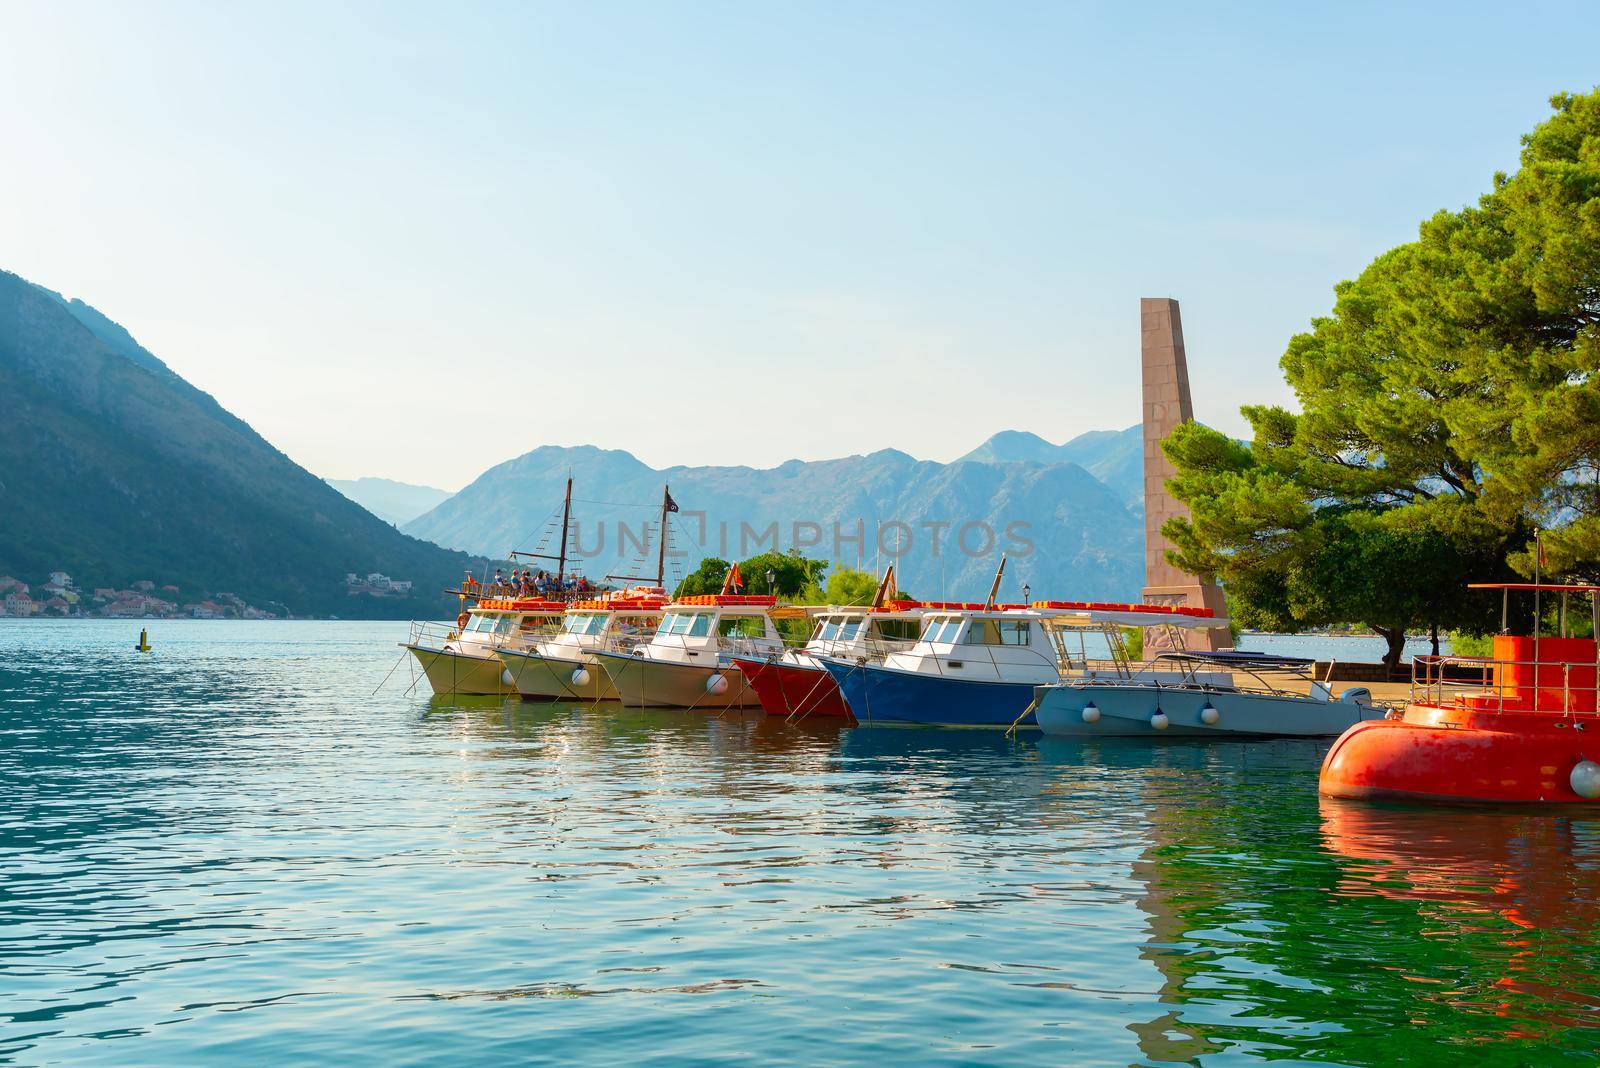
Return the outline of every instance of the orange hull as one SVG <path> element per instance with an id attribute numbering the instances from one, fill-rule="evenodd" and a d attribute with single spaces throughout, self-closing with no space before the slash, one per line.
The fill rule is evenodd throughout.
<path id="1" fill-rule="evenodd" d="M 1338 739 L 1324 760 L 1319 779 L 1320 792 L 1331 797 L 1465 803 L 1597 803 L 1573 790 L 1571 774 L 1582 761 L 1600 758 L 1600 715 L 1521 711 L 1496 711 L 1459 707 L 1411 705 L 1402 719 L 1371 721 L 1354 726 Z"/>

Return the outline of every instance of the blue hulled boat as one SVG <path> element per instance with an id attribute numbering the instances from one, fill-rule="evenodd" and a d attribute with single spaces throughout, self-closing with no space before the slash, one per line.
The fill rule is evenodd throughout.
<path id="1" fill-rule="evenodd" d="M 1060 655 L 1043 624 L 1047 613 L 1027 608 L 1010 607 L 929 613 L 920 640 L 909 650 L 888 655 L 880 664 L 818 657 L 837 684 L 854 717 L 861 722 L 904 722 L 937 725 L 980 726 L 1010 726 L 1030 707 L 1036 686 L 1058 682 Z M 1021 725 L 1034 725 L 1031 711 Z"/>

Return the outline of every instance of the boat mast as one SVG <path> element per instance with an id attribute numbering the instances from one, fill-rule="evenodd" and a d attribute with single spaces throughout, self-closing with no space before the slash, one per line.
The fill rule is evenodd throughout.
<path id="1" fill-rule="evenodd" d="M 895 578 L 895 565 L 891 563 L 885 573 L 873 597 L 870 607 L 874 609 L 881 608 L 891 591 L 899 592 Z"/>
<path id="2" fill-rule="evenodd" d="M 664 567 L 667 538 L 667 528 L 670 499 L 670 489 L 669 485 L 664 485 L 664 490 L 660 518 L 660 528 L 658 534 L 658 565 L 657 588 L 664 588 Z"/>
<path id="3" fill-rule="evenodd" d="M 564 582 L 564 573 L 567 555 L 571 498 L 573 481 L 572 477 L 569 473 L 566 485 L 563 509 L 561 546 L 558 561 L 558 576 L 557 589 L 561 588 Z"/>
<path id="4" fill-rule="evenodd" d="M 1002 554 L 985 606 L 985 611 L 991 610 L 994 606 L 1005 569 L 1006 561 L 1006 555 Z"/>

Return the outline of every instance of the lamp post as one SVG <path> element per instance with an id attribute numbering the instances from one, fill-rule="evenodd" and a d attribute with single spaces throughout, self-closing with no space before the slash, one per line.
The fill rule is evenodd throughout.
<path id="1" fill-rule="evenodd" d="M 768 591 L 769 595 L 775 595 L 775 572 L 769 568 L 765 573 L 768 586 Z"/>
<path id="2" fill-rule="evenodd" d="M 1022 588 L 1023 598 L 1023 603 L 1026 605 L 1031 605 L 1031 588 L 1026 582 Z"/>

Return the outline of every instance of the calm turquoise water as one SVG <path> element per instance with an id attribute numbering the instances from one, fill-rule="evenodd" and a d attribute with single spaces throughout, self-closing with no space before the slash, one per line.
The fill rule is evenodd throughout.
<path id="1" fill-rule="evenodd" d="M 1318 803 L 1319 744 L 1083 744 L 971 731 L 791 726 L 756 718 L 408 696 L 405 666 L 376 697 L 404 627 L 369 623 L 156 623 L 152 657 L 132 654 L 136 623 L 0 621 L 0 1056 L 26 1063 L 367 1062 L 396 1063 L 841 1062 L 1154 1064 L 1343 1063 L 1592 1063 L 1600 1046 L 1600 817 L 1414 811 Z"/>

